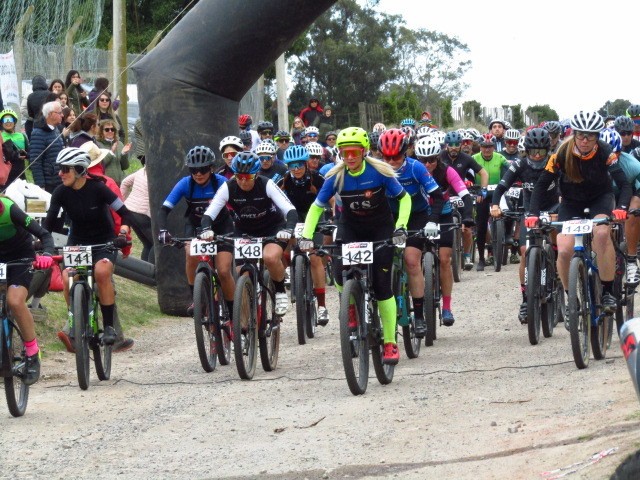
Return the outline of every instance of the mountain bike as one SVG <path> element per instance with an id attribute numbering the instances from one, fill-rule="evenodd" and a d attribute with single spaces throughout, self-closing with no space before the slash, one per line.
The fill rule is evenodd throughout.
<path id="1" fill-rule="evenodd" d="M 519 222 L 524 214 L 523 209 L 517 207 L 515 202 L 511 202 L 507 199 L 517 199 L 522 189 L 519 187 L 511 187 L 502 198 L 505 202 L 501 202 L 502 214 L 500 217 L 490 217 L 489 224 L 489 228 L 494 259 L 494 268 L 495 272 L 500 272 L 503 265 L 507 265 L 509 258 L 509 253 L 511 245 L 506 242 L 506 220 L 511 218 L 514 222 Z M 489 186 L 493 190 L 495 190 L 495 186 Z"/>
<path id="2" fill-rule="evenodd" d="M 248 236 L 233 239 L 235 259 L 243 261 L 235 289 L 233 316 L 233 336 L 234 355 L 238 372 L 241 379 L 249 380 L 253 378 L 255 372 L 258 344 L 262 366 L 265 371 L 273 371 L 276 367 L 279 353 L 281 317 L 275 314 L 275 288 L 263 261 L 263 242 L 275 240 L 275 237 L 255 238 Z"/>
<path id="3" fill-rule="evenodd" d="M 87 246 L 63 246 L 61 259 L 68 270 L 69 291 L 70 301 L 68 315 L 69 326 L 75 340 L 75 354 L 77 375 L 80 388 L 85 391 L 89 388 L 90 374 L 90 350 L 91 350 L 97 376 L 101 380 L 108 380 L 110 376 L 112 363 L 112 345 L 105 344 L 102 339 L 104 330 L 99 314 L 100 310 L 98 292 L 94 283 L 93 252 L 103 250 L 113 252 L 124 246 L 115 241 L 106 243 Z"/>
<path id="4" fill-rule="evenodd" d="M 191 256 L 197 256 L 199 260 L 196 270 L 193 292 L 193 301 L 194 309 L 193 316 L 197 349 L 202 368 L 207 372 L 214 371 L 218 361 L 223 365 L 228 365 L 231 360 L 231 326 L 230 315 L 222 292 L 220 280 L 215 267 L 214 261 L 217 250 L 218 242 L 201 240 L 197 238 L 176 238 L 172 245 L 182 247 L 188 242 Z"/>
<path id="5" fill-rule="evenodd" d="M 395 247 L 392 266 L 392 287 L 397 306 L 397 326 L 401 327 L 404 347 L 408 358 L 413 359 L 419 356 L 421 343 L 421 339 L 415 335 L 415 318 L 411 302 L 411 297 L 408 284 L 408 276 L 404 264 L 404 250 L 400 248 Z"/>
<path id="6" fill-rule="evenodd" d="M 456 283 L 460 282 L 461 278 L 462 267 L 464 263 L 464 251 L 463 247 L 462 234 L 461 230 L 457 229 L 454 232 L 454 236 L 452 250 L 452 262 L 453 278 Z M 462 224 L 462 218 L 459 210 L 464 207 L 464 201 L 458 196 L 450 196 L 449 201 L 452 207 L 452 214 L 454 223 Z"/>
<path id="7" fill-rule="evenodd" d="M 23 416 L 26 411 L 29 394 L 29 386 L 23 383 L 26 365 L 26 350 L 24 344 L 24 339 L 15 321 L 7 303 L 7 269 L 9 265 L 24 266 L 33 264 L 33 258 L 23 258 L 0 264 L 0 316 L 2 320 L 2 326 L 0 330 L 0 374 L 3 378 L 6 399 L 8 408 L 12 416 L 17 417 Z"/>

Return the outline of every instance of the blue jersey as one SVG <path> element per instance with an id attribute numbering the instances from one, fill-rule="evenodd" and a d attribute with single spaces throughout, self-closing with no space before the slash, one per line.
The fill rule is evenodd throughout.
<path id="1" fill-rule="evenodd" d="M 336 165 L 332 163 L 327 163 L 320 168 L 318 172 L 322 177 L 325 177 L 326 173 L 332 168 Z"/>
<path id="2" fill-rule="evenodd" d="M 171 210 L 179 203 L 182 198 L 185 198 L 187 203 L 187 210 L 185 216 L 189 218 L 189 222 L 195 227 L 199 227 L 202 216 L 218 189 L 226 182 L 226 178 L 217 174 L 212 174 L 210 181 L 203 186 L 198 185 L 190 176 L 184 177 L 178 181 L 163 203 L 163 206 Z M 217 219 L 223 223 L 228 217 L 228 211 Z"/>
<path id="3" fill-rule="evenodd" d="M 421 212 L 429 210 L 428 198 L 428 194 L 439 188 L 439 186 L 423 164 L 412 158 L 407 157 L 405 162 L 397 172 L 399 182 L 404 189 L 412 198 L 412 212 Z M 389 200 L 392 211 L 397 214 L 399 207 L 399 203 L 397 198 L 391 198 Z"/>

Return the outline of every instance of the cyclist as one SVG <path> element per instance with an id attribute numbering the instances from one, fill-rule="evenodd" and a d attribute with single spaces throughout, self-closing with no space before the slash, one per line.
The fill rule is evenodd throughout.
<path id="1" fill-rule="evenodd" d="M 283 162 L 276 160 L 276 147 L 271 141 L 263 141 L 256 147 L 255 152 L 259 159 L 261 168 L 258 174 L 271 179 L 275 182 L 279 182 L 287 171 L 287 169 Z"/>
<path id="2" fill-rule="evenodd" d="M 212 168 L 215 158 L 213 151 L 205 146 L 195 146 L 186 154 L 185 165 L 189 170 L 189 175 L 180 179 L 164 201 L 158 213 L 157 220 L 159 232 L 158 240 L 162 245 L 171 243 L 173 237 L 167 228 L 168 215 L 184 197 L 187 204 L 185 214 L 186 220 L 184 230 L 184 236 L 194 238 L 201 225 L 202 217 L 212 198 L 225 182 L 225 177 L 212 173 Z M 235 285 L 232 274 L 233 250 L 230 245 L 219 245 L 217 251 L 215 262 L 225 300 L 229 308 L 229 312 L 233 311 L 233 300 Z M 190 248 L 185 248 L 185 271 L 188 283 L 192 296 L 199 257 L 190 255 Z M 226 210 L 218 217 L 215 227 L 219 234 L 230 233 L 233 229 L 231 218 Z M 187 315 L 192 317 L 194 305 L 192 302 L 187 309 Z"/>
<path id="3" fill-rule="evenodd" d="M 370 142 L 371 144 L 369 153 L 372 158 L 378 159 L 382 159 L 382 155 L 378 148 L 378 144 L 380 136 L 382 132 L 374 130 L 369 133 Z"/>
<path id="4" fill-rule="evenodd" d="M 430 230 L 426 233 L 437 234 L 437 228 L 434 224 L 439 222 L 444 200 L 442 190 L 422 164 L 406 155 L 410 139 L 400 129 L 389 129 L 382 133 L 379 140 L 379 148 L 383 156 L 383 160 L 393 168 L 400 183 L 404 189 L 411 197 L 411 212 L 407 226 L 409 230 L 422 230 L 429 224 Z M 421 266 L 422 253 L 424 245 L 424 239 L 409 237 L 404 250 L 404 261 L 408 276 L 409 289 L 412 297 L 415 320 L 415 335 L 420 338 L 426 334 L 426 322 L 423 315 L 424 293 L 424 277 Z M 396 220 L 399 213 L 398 200 L 391 198 L 390 204 Z M 431 198 L 432 206 L 428 205 Z M 449 254 L 449 263 L 451 258 Z"/>
<path id="5" fill-rule="evenodd" d="M 626 115 L 632 119 L 634 126 L 633 138 L 640 141 L 640 105 L 636 104 L 632 104 L 627 108 Z"/>
<path id="6" fill-rule="evenodd" d="M 415 130 L 409 126 L 403 126 L 400 130 L 405 134 L 408 140 L 408 145 L 406 151 L 406 155 L 413 158 L 414 153 L 414 149 L 416 138 Z"/>
<path id="7" fill-rule="evenodd" d="M 550 141 L 550 145 L 549 154 L 555 153 L 559 147 L 560 143 L 560 137 L 562 130 L 561 124 L 557 121 L 546 121 L 543 127 L 549 134 Z"/>
<path id="8" fill-rule="evenodd" d="M 273 138 L 277 145 L 276 158 L 282 162 L 284 158 L 284 153 L 290 145 L 291 137 L 287 131 L 281 130 L 275 133 Z"/>
<path id="9" fill-rule="evenodd" d="M 288 241 L 292 238 L 297 219 L 296 210 L 284 193 L 279 189 L 273 181 L 257 174 L 260 168 L 260 161 L 253 152 L 241 152 L 234 157 L 231 166 L 235 176 L 219 188 L 204 214 L 202 221 L 203 231 L 200 238 L 211 239 L 214 231 L 219 234 L 227 232 L 217 230 L 218 217 L 225 215 L 227 202 L 230 205 L 234 219 L 234 236 L 240 236 L 247 234 L 256 237 L 276 237 L 276 240 L 269 240 L 265 242 L 263 253 L 264 264 L 269 272 L 275 288 L 275 309 L 278 316 L 284 315 L 289 310 L 289 300 L 285 290 L 285 268 L 281 260 Z"/>
<path id="10" fill-rule="evenodd" d="M 508 129 L 504 135 L 504 147 L 501 153 L 507 160 L 511 162 L 519 158 L 517 149 L 519 140 L 521 136 L 520 132 L 515 129 Z"/>
<path id="11" fill-rule="evenodd" d="M 631 153 L 635 149 L 640 146 L 640 140 L 633 138 L 634 128 L 634 123 L 632 119 L 626 116 L 618 116 L 614 122 L 614 129 L 620 134 L 622 143 L 622 151 L 625 153 Z"/>
<path id="12" fill-rule="evenodd" d="M 279 186 L 294 206 L 299 220 L 303 221 L 321 188 L 324 183 L 324 178 L 317 173 L 308 170 L 308 149 L 298 145 L 287 148 L 284 158 L 288 171 L 280 182 Z M 312 254 L 309 258 L 311 266 L 311 274 L 313 282 L 314 293 L 318 302 L 318 324 L 322 326 L 328 325 L 329 317 L 325 302 L 326 286 L 326 279 L 324 265 L 321 258 Z M 317 243 L 322 244 L 322 237 L 320 233 Z"/>
<path id="13" fill-rule="evenodd" d="M 310 208 L 306 218 L 304 230 L 299 244 L 301 249 L 308 250 L 313 248 L 312 237 L 318 221 L 329 201 L 336 193 L 340 194 L 343 206 L 338 225 L 336 242 L 341 243 L 360 241 L 375 241 L 388 240 L 391 236 L 394 244 L 404 243 L 406 239 L 406 227 L 411 209 L 411 198 L 404 190 L 396 178 L 393 169 L 385 163 L 366 156 L 370 143 L 367 132 L 359 127 L 348 127 L 339 132 L 337 143 L 343 163 L 339 163 L 328 172 L 325 182 L 314 203 Z M 399 352 L 396 341 L 396 301 L 393 295 L 391 284 L 391 266 L 393 258 L 393 249 L 389 245 L 374 252 L 373 273 L 373 287 L 384 331 L 384 348 L 383 361 L 388 364 L 396 364 L 399 359 Z M 397 197 L 400 203 L 398 219 L 394 225 L 392 214 L 387 197 Z M 339 291 L 342 289 L 342 264 L 340 260 L 336 260 L 335 278 Z M 350 311 L 350 327 L 356 328 L 355 306 Z"/>
<path id="14" fill-rule="evenodd" d="M 454 192 L 465 202 L 462 211 L 462 227 L 463 237 L 468 228 L 474 224 L 472 217 L 473 200 L 459 174 L 450 166 L 443 162 L 440 152 L 440 144 L 432 137 L 426 137 L 416 142 L 416 155 L 419 161 L 422 162 L 445 194 L 446 201 L 440 214 L 439 223 L 453 223 L 452 207 L 449 201 L 449 192 Z M 453 285 L 452 252 L 454 233 L 451 229 L 441 232 L 439 241 L 440 277 L 443 304 L 442 309 L 442 321 L 445 326 L 452 326 L 455 321 L 451 306 Z M 459 148 L 460 134 L 455 131 L 448 133 L 444 141 L 455 148 Z"/>
<path id="15" fill-rule="evenodd" d="M 504 149 L 505 131 L 509 128 L 504 120 L 496 118 L 491 121 L 488 126 L 489 130 L 489 133 L 495 137 L 495 151 L 500 152 Z"/>
<path id="16" fill-rule="evenodd" d="M 238 136 L 238 137 L 241 141 L 243 145 L 243 149 L 244 151 L 248 151 L 252 150 L 252 137 L 250 132 L 246 131 L 241 131 Z"/>
<path id="17" fill-rule="evenodd" d="M 505 170 L 509 167 L 509 163 L 504 156 L 499 153 L 495 152 L 496 142 L 496 138 L 490 132 L 482 136 L 480 140 L 480 153 L 474 154 L 472 158 L 487 171 L 489 177 L 488 182 L 489 186 L 498 184 Z M 490 201 L 486 199 L 486 189 L 481 190 L 481 196 L 477 197 L 477 244 L 479 259 L 476 269 L 483 272 L 486 263 L 490 265 L 494 262 L 493 256 L 489 257 L 488 262 L 485 263 L 485 249 L 489 213 Z M 482 177 L 476 174 L 476 184 L 482 183 Z M 490 125 L 498 125 L 499 123 Z"/>
<path id="18" fill-rule="evenodd" d="M 324 153 L 324 148 L 318 143 L 314 141 L 310 141 L 305 147 L 308 152 L 308 157 L 307 166 L 310 171 L 314 172 L 318 172 L 325 164 L 321 160 Z"/>
<path id="19" fill-rule="evenodd" d="M 0 196 L 0 262 L 4 263 L 25 258 L 36 259 L 36 268 L 45 270 L 51 268 L 53 261 L 51 257 L 54 251 L 54 242 L 51 234 L 24 212 L 8 197 Z M 20 329 L 26 350 L 26 361 L 23 380 L 24 385 L 32 385 L 38 380 L 40 373 L 40 356 L 33 317 L 26 303 L 29 287 L 33 276 L 30 272 L 30 265 L 9 265 L 6 273 L 7 283 L 6 301 Z M 31 235 L 35 236 L 41 240 L 44 254 L 36 256 L 34 249 Z"/>
<path id="20" fill-rule="evenodd" d="M 416 125 L 416 120 L 412 118 L 408 117 L 410 118 L 405 118 L 400 122 L 400 126 L 403 127 L 408 127 L 412 129 L 415 129 Z"/>
<path id="21" fill-rule="evenodd" d="M 70 147 L 62 149 L 58 155 L 56 161 L 62 183 L 53 192 L 44 225 L 47 230 L 55 224 L 60 210 L 64 209 L 67 218 L 70 222 L 68 245 L 87 245 L 102 244 L 113 241 L 115 235 L 112 218 L 109 208 L 115 211 L 122 219 L 119 233 L 121 238 L 131 234 L 129 225 L 135 221 L 121 199 L 100 180 L 87 181 L 91 178 L 97 178 L 87 172 L 90 162 L 88 153 L 82 149 Z M 99 294 L 100 307 L 103 317 L 104 327 L 103 342 L 111 346 L 118 338 L 113 325 L 115 298 L 115 288 L 112 277 L 117 252 L 104 249 L 94 249 L 92 253 L 95 280 Z M 65 299 L 69 305 L 69 291 L 68 272 L 66 268 L 62 273 Z"/>
<path id="22" fill-rule="evenodd" d="M 226 179 L 233 177 L 233 173 L 231 166 L 232 161 L 236 154 L 245 150 L 243 142 L 239 137 L 233 136 L 226 136 L 220 142 L 219 148 L 225 165 L 215 173 L 222 176 Z"/>
<path id="23" fill-rule="evenodd" d="M 238 118 L 238 125 L 240 132 L 248 132 L 251 136 L 252 141 L 251 144 L 251 148 L 255 148 L 260 142 L 260 136 L 256 131 L 251 129 L 251 127 L 253 120 L 251 116 L 247 114 L 241 114 Z"/>
<path id="24" fill-rule="evenodd" d="M 540 128 L 535 128 L 527 132 L 524 141 L 527 158 L 515 160 L 507 170 L 493 194 L 490 211 L 492 217 L 499 218 L 501 214 L 500 199 L 514 183 L 521 182 L 525 211 L 529 211 L 531 194 L 538 179 L 542 173 L 549 157 L 551 145 L 550 135 L 546 129 Z M 523 301 L 520 308 L 519 319 L 521 323 L 526 323 L 527 315 L 527 301 L 525 283 L 525 267 L 526 237 L 527 231 L 522 220 L 519 243 L 520 247 L 520 265 L 519 269 L 520 285 Z M 556 182 L 551 182 L 542 200 L 541 208 L 544 212 L 554 210 L 559 201 Z"/>
<path id="25" fill-rule="evenodd" d="M 476 162 L 473 157 L 462 151 L 462 146 L 464 142 L 464 136 L 457 132 L 450 132 L 445 135 L 445 148 L 441 149 L 440 145 L 436 142 L 432 142 L 424 143 L 421 149 L 422 155 L 427 157 L 433 155 L 440 154 L 440 160 L 446 165 L 451 166 L 468 187 L 472 185 L 476 175 L 480 175 L 480 183 L 481 187 L 486 189 L 489 177 L 487 171 Z M 464 263 L 463 268 L 468 271 L 473 268 L 473 263 L 471 260 L 471 250 L 473 239 L 473 233 L 471 228 L 464 228 L 462 231 Z M 468 132 L 467 136 L 472 136 Z"/>
<path id="26" fill-rule="evenodd" d="M 464 130 L 463 132 L 460 132 L 461 138 L 461 144 L 460 151 L 465 154 L 470 156 L 474 153 L 473 150 L 474 138 L 468 131 Z"/>
<path id="27" fill-rule="evenodd" d="M 563 143 L 556 154 L 550 157 L 544 170 L 534 188 L 530 203 L 530 214 L 525 221 L 525 227 L 536 226 L 543 199 L 549 186 L 554 180 L 559 179 L 560 194 L 562 199 L 559 209 L 558 220 L 562 221 L 577 217 L 582 218 L 584 209 L 589 207 L 591 219 L 612 216 L 617 220 L 624 220 L 632 192 L 631 187 L 610 148 L 607 144 L 598 140 L 598 136 L 604 125 L 602 117 L 596 112 L 586 112 L 582 111 L 572 116 L 570 125 L 574 135 Z M 615 313 L 617 301 L 612 292 L 615 270 L 615 252 L 608 225 L 598 225 L 593 228 L 592 247 L 598 261 L 599 274 L 602 282 L 602 305 L 606 313 Z M 574 239 L 572 235 L 559 234 L 557 238 L 558 248 L 557 268 L 565 290 L 568 291 L 568 277 L 570 260 L 573 254 Z M 621 192 L 616 208 L 611 179 L 615 181 Z"/>
<path id="28" fill-rule="evenodd" d="M 258 123 L 257 127 L 257 131 L 261 142 L 263 142 L 268 139 L 272 139 L 273 137 L 274 126 L 273 123 L 267 121 L 263 121 Z M 256 148 L 258 147 L 254 147 L 254 149 Z"/>
<path id="29" fill-rule="evenodd" d="M 501 153 L 510 163 L 519 158 L 518 145 L 519 141 L 522 137 L 519 131 L 515 129 L 507 129 L 504 135 L 504 147 Z M 511 245 L 510 251 L 511 249 L 510 263 L 514 264 L 521 263 L 517 253 L 518 247 L 514 243 L 514 236 L 518 239 L 519 231 L 519 226 L 515 225 L 515 234 L 514 231 L 514 220 L 509 218 L 505 220 L 505 244 Z M 522 196 L 518 200 L 513 201 L 516 207 L 520 207 L 522 204 Z"/>

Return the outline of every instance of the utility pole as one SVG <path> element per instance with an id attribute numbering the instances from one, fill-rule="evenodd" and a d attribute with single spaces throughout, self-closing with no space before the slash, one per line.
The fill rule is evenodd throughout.
<path id="1" fill-rule="evenodd" d="M 113 51 L 112 49 L 113 78 L 111 89 L 115 97 L 119 97 L 120 101 L 118 112 L 125 133 L 126 141 L 128 138 L 127 111 L 127 79 L 125 70 L 126 64 L 126 19 L 125 0 L 113 0 Z"/>
<path id="2" fill-rule="evenodd" d="M 289 124 L 287 95 L 286 82 L 286 72 L 285 57 L 284 52 L 276 61 L 275 65 L 276 69 L 277 98 L 278 118 L 278 122 L 279 130 L 289 131 Z"/>

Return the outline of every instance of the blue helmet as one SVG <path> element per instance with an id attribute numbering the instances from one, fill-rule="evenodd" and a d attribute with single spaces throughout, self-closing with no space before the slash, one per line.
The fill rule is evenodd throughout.
<path id="1" fill-rule="evenodd" d="M 411 127 L 413 128 L 416 124 L 416 121 L 412 118 L 406 118 L 401 121 L 401 125 L 402 127 L 406 126 Z"/>
<path id="2" fill-rule="evenodd" d="M 448 145 L 451 144 L 457 144 L 459 145 L 462 141 L 462 135 L 457 131 L 451 131 L 445 134 L 444 143 Z"/>
<path id="3" fill-rule="evenodd" d="M 289 164 L 295 162 L 306 162 L 309 158 L 309 152 L 304 146 L 300 145 L 292 145 L 285 150 L 283 158 L 284 163 L 288 165 Z"/>
<path id="4" fill-rule="evenodd" d="M 619 153 L 622 149 L 622 142 L 620 134 L 614 129 L 607 128 L 601 131 L 599 137 L 600 140 L 610 145 L 614 153 Z"/>
<path id="5" fill-rule="evenodd" d="M 231 166 L 231 170 L 235 173 L 240 174 L 255 174 L 260 170 L 261 166 L 260 161 L 257 155 L 249 151 L 245 151 L 239 153 L 233 158 Z"/>

